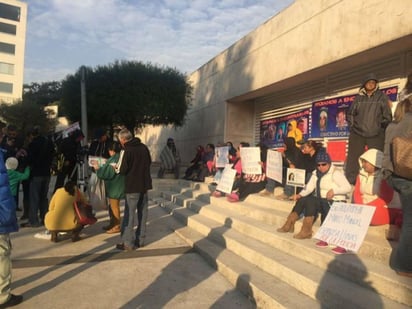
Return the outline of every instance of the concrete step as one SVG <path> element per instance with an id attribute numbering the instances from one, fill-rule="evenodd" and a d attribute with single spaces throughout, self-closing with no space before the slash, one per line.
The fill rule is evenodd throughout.
<path id="1" fill-rule="evenodd" d="M 222 209 L 211 210 L 216 207 L 210 205 L 201 208 L 199 215 L 194 215 L 193 211 L 198 212 L 194 209 L 174 207 L 174 213 L 190 227 L 206 235 L 213 235 L 216 240 L 224 240 L 224 245 L 232 251 L 245 257 L 246 252 L 255 246 L 256 242 L 263 244 L 259 248 L 249 252 L 248 260 L 260 268 L 271 263 L 267 261 L 262 263 L 261 257 L 268 252 L 282 252 L 299 260 L 320 268 L 324 271 L 328 270 L 336 257 L 330 250 L 319 249 L 314 246 L 314 240 L 297 240 L 291 237 L 291 234 L 273 233 L 271 226 L 263 226 L 255 220 L 236 215 Z M 405 297 L 405 292 L 412 297 L 412 285 L 406 285 L 401 289 L 393 289 L 389 287 L 398 284 L 399 277 L 385 265 L 356 255 L 339 256 L 339 264 L 334 266 L 332 272 L 341 277 L 345 278 L 364 286 L 365 266 L 368 270 L 368 281 L 367 288 L 371 286 L 382 295 L 401 302 Z M 233 239 L 238 239 L 236 246 L 237 250 L 228 247 L 228 243 L 233 243 Z M 277 267 L 271 266 L 262 270 L 269 271 Z M 231 229 L 222 231 L 221 225 Z M 303 251 L 305 255 L 301 256 Z"/>
<path id="2" fill-rule="evenodd" d="M 379 299 L 390 308 L 402 308 L 404 304 L 412 306 L 412 282 L 397 276 L 388 267 L 388 259 L 391 249 L 387 242 L 385 246 L 380 246 L 379 237 L 368 232 L 367 238 L 357 255 L 334 256 L 330 250 L 319 249 L 314 246 L 314 240 L 306 240 L 302 241 L 292 238 L 292 234 L 277 233 L 275 229 L 283 223 L 290 209 L 285 211 L 281 208 L 292 207 L 293 203 L 282 201 L 272 203 L 271 198 L 251 196 L 244 202 L 236 203 L 230 203 L 223 199 L 210 198 L 210 185 L 179 184 L 169 191 L 163 191 L 157 202 L 161 203 L 187 226 L 228 250 L 233 254 L 237 254 L 243 258 L 247 255 L 248 262 L 259 267 L 263 271 L 280 279 L 314 299 L 320 299 L 334 307 L 342 307 L 342 298 L 319 285 L 321 278 L 315 276 L 311 273 L 324 273 L 333 287 L 341 281 L 339 291 L 345 290 L 345 294 L 358 295 L 349 288 L 345 288 L 348 283 L 369 291 L 374 290 L 367 298 L 369 302 L 374 303 L 378 305 Z M 295 273 L 293 265 L 309 265 L 309 269 L 315 268 L 307 274 L 300 270 L 298 275 L 291 276 L 301 278 L 293 282 L 288 282 L 290 275 Z M 280 264 L 284 259 L 294 261 L 290 267 L 286 264 Z M 282 269 L 283 276 L 278 275 L 278 269 Z M 309 284 L 305 289 L 302 285 L 303 281 Z M 345 300 L 345 304 L 350 304 L 352 300 Z M 276 256 L 272 257 L 270 252 L 276 252 Z M 296 223 L 296 228 L 300 229 L 300 223 Z M 355 307 L 365 305 L 353 303 Z M 282 257 L 281 261 L 277 261 L 276 257 Z M 271 272 L 276 268 L 276 273 Z"/>
<path id="3" fill-rule="evenodd" d="M 304 294 L 256 267 L 244 259 L 212 241 L 207 237 L 200 233 L 186 226 L 176 230 L 176 233 L 180 236 L 223 275 L 239 290 L 253 300 L 258 308 L 322 308 L 319 303 Z"/>

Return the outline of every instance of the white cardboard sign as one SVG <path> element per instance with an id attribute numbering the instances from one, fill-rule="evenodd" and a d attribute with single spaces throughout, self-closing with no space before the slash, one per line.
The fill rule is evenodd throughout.
<path id="1" fill-rule="evenodd" d="M 324 222 L 315 235 L 314 238 L 321 240 L 334 245 L 339 246 L 351 251 L 356 252 L 358 251 L 364 239 L 373 215 L 375 211 L 375 207 L 366 205 L 361 205 L 338 202 L 334 202 L 331 207 L 329 212 Z"/>
<path id="2" fill-rule="evenodd" d="M 242 172 L 246 174 L 262 174 L 262 169 L 260 163 L 261 160 L 260 155 L 260 148 L 258 147 L 241 147 L 240 150 L 242 168 Z"/>
<path id="3" fill-rule="evenodd" d="M 272 150 L 268 150 L 267 154 L 266 169 L 266 176 L 280 183 L 282 183 L 282 170 L 283 168 L 282 163 L 282 154 L 278 151 Z"/>
<path id="4" fill-rule="evenodd" d="M 222 176 L 216 188 L 216 190 L 226 193 L 230 194 L 232 191 L 232 189 L 236 174 L 236 170 L 231 168 L 231 164 L 227 164 L 224 169 L 222 173 Z"/>

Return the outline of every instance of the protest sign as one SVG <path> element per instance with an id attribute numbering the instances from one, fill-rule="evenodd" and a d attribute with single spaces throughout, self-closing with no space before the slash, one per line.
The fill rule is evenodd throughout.
<path id="1" fill-rule="evenodd" d="M 232 191 L 232 189 L 236 174 L 236 170 L 232 169 L 230 164 L 227 164 L 224 169 L 220 180 L 216 188 L 217 191 L 219 191 L 230 194 Z"/>
<path id="2" fill-rule="evenodd" d="M 322 225 L 317 232 L 314 237 L 315 238 L 337 246 L 342 247 L 350 251 L 357 252 L 359 249 L 364 239 L 373 215 L 375 211 L 375 207 L 371 206 L 353 204 L 338 202 L 334 202 L 332 205 L 326 218 Z"/>
<path id="3" fill-rule="evenodd" d="M 288 168 L 287 171 L 286 180 L 286 184 L 291 186 L 300 187 L 304 187 L 305 185 L 305 170 L 303 169 Z"/>
<path id="4" fill-rule="evenodd" d="M 260 148 L 258 147 L 241 147 L 240 149 L 242 172 L 246 174 L 262 174 L 262 169 L 260 163 L 261 160 L 260 155 Z"/>
<path id="5" fill-rule="evenodd" d="M 270 150 L 269 149 L 267 153 L 266 170 L 266 176 L 280 183 L 282 183 L 282 169 L 283 171 L 282 154 L 278 151 Z"/>
<path id="6" fill-rule="evenodd" d="M 229 147 L 225 146 L 223 147 L 216 147 L 215 153 L 216 159 L 216 167 L 219 168 L 224 168 L 227 163 L 228 165 L 229 161 Z"/>

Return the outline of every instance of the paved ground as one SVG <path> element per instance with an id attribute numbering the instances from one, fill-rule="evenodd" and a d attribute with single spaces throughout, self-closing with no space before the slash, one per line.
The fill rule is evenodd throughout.
<path id="1" fill-rule="evenodd" d="M 35 238 L 35 234 L 44 230 L 44 228 L 23 228 L 17 233 L 12 234 L 13 250 L 12 254 L 13 266 L 13 293 L 24 295 L 24 303 L 13 308 L 130 308 L 255 308 L 251 303 L 211 267 L 171 230 L 173 219 L 157 205 L 151 205 L 149 212 L 147 245 L 133 252 L 121 252 L 113 248 L 119 240 L 119 234 L 111 235 L 105 234 L 101 229 L 107 222 L 106 210 L 98 212 L 99 221 L 94 225 L 83 230 L 81 242 L 72 243 L 69 238 L 55 244 L 48 240 Z"/>

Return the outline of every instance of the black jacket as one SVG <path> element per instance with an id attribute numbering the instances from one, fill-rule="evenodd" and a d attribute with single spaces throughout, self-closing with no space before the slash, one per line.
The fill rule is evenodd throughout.
<path id="1" fill-rule="evenodd" d="M 28 163 L 31 168 L 31 177 L 42 176 L 50 176 L 50 171 L 52 163 L 54 152 L 54 147 L 51 141 L 47 138 L 43 136 L 35 136 L 28 147 Z"/>
<path id="2" fill-rule="evenodd" d="M 389 98 L 381 91 L 377 89 L 370 97 L 366 93 L 363 87 L 358 95 L 357 95 L 348 112 L 348 122 L 350 131 L 364 137 L 371 137 L 379 135 L 392 120 L 392 114 L 388 104 Z"/>
<path id="3" fill-rule="evenodd" d="M 145 193 L 152 188 L 152 181 L 150 172 L 151 158 L 150 153 L 147 147 L 137 139 L 133 138 L 131 141 L 127 142 L 124 146 L 125 150 L 121 156 L 121 160 L 120 165 L 118 168 L 121 174 L 125 175 L 125 193 Z"/>

